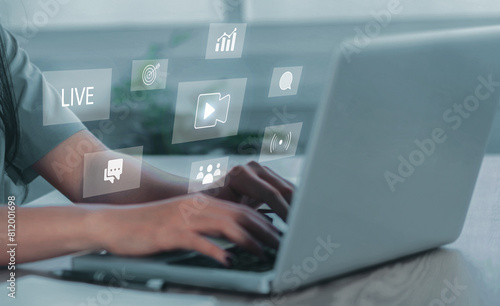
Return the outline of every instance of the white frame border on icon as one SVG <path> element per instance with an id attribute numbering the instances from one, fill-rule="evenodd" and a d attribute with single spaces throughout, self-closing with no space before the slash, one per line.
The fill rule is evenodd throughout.
<path id="1" fill-rule="evenodd" d="M 227 122 L 229 111 L 230 104 L 231 100 L 231 94 L 226 94 L 223 98 L 221 93 L 219 92 L 217 93 L 210 93 L 202 94 L 198 95 L 196 110 L 195 116 L 194 127 L 196 129 L 202 129 L 215 127 L 217 125 L 217 121 L 223 124 Z M 201 127 L 197 127 L 196 124 L 198 116 L 199 101 L 201 96 L 215 95 L 217 94 L 222 98 L 219 98 L 219 101 L 224 99 L 229 96 L 229 100 L 228 105 L 226 109 L 226 113 L 224 121 L 217 119 L 216 118 L 216 122 L 212 125 Z"/>

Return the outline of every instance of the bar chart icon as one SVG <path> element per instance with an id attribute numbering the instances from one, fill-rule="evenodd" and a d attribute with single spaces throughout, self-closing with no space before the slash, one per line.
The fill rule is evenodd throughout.
<path id="1" fill-rule="evenodd" d="M 230 34 L 225 33 L 220 37 L 217 40 L 216 46 L 215 48 L 215 52 L 232 52 L 235 50 L 235 46 L 237 35 L 237 28 L 234 28 L 233 32 Z"/>
<path id="2" fill-rule="evenodd" d="M 206 59 L 238 58 L 241 57 L 243 48 L 246 31 L 246 24 L 227 24 L 219 23 L 217 24 L 211 24 L 210 27 L 206 52 Z"/>

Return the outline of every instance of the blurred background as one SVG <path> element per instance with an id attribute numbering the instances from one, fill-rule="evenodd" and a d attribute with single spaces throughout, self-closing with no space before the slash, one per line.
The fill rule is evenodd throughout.
<path id="1" fill-rule="evenodd" d="M 0 16 L 2 24 L 16 35 L 22 47 L 28 51 L 32 61 L 43 71 L 113 68 L 111 114 L 112 128 L 103 128 L 101 121 L 87 122 L 87 127 L 111 149 L 144 145 L 144 154 L 259 154 L 265 126 L 304 122 L 298 153 L 304 151 L 318 105 L 326 86 L 331 55 L 347 39 L 353 39 L 369 22 L 378 22 L 381 27 L 380 35 L 476 26 L 500 23 L 500 2 L 496 0 L 444 0 L 440 1 L 424 0 L 298 0 L 276 1 L 252 0 L 187 0 L 181 1 L 147 0 L 136 1 L 132 0 L 0 0 Z M 172 132 L 178 82 L 241 77 L 248 78 L 246 93 L 238 136 L 172 145 Z M 242 22 L 248 24 L 242 59 L 204 60 L 209 24 L 215 22 Z M 169 58 L 166 90 L 130 92 L 132 60 Z M 273 67 L 304 66 L 299 93 L 291 97 L 267 98 Z M 500 115 L 497 114 L 487 153 L 500 153 Z M 51 187 L 40 178 L 31 185 L 29 200 L 49 191 Z M 392 6 L 398 8 L 386 23 L 380 21 L 381 15 Z"/>

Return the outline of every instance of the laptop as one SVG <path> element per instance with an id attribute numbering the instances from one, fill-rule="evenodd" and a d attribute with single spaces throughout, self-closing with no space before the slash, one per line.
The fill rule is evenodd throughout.
<path id="1" fill-rule="evenodd" d="M 214 261 L 195 252 L 175 252 L 140 258 L 129 258 L 106 254 L 91 254 L 75 257 L 72 262 L 74 270 L 95 271 L 122 271 L 139 278 L 160 278 L 171 283 L 226 290 L 265 294 L 289 291 L 327 279 L 453 242 L 460 235 L 469 205 L 500 96 L 500 26 L 493 26 L 380 37 L 352 53 L 340 48 L 333 55 L 330 79 L 316 117 L 306 153 L 301 182 L 294 196 L 287 223 L 288 227 L 278 250 L 266 250 L 270 261 L 262 262 L 230 244 L 237 259 L 233 268 L 225 268 Z"/>

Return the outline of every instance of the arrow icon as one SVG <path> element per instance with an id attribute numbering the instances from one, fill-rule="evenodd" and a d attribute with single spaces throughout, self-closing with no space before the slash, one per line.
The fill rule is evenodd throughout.
<path id="1" fill-rule="evenodd" d="M 206 103 L 204 114 L 204 119 L 208 118 L 209 116 L 215 112 L 215 108 L 210 105 L 211 104 Z"/>

